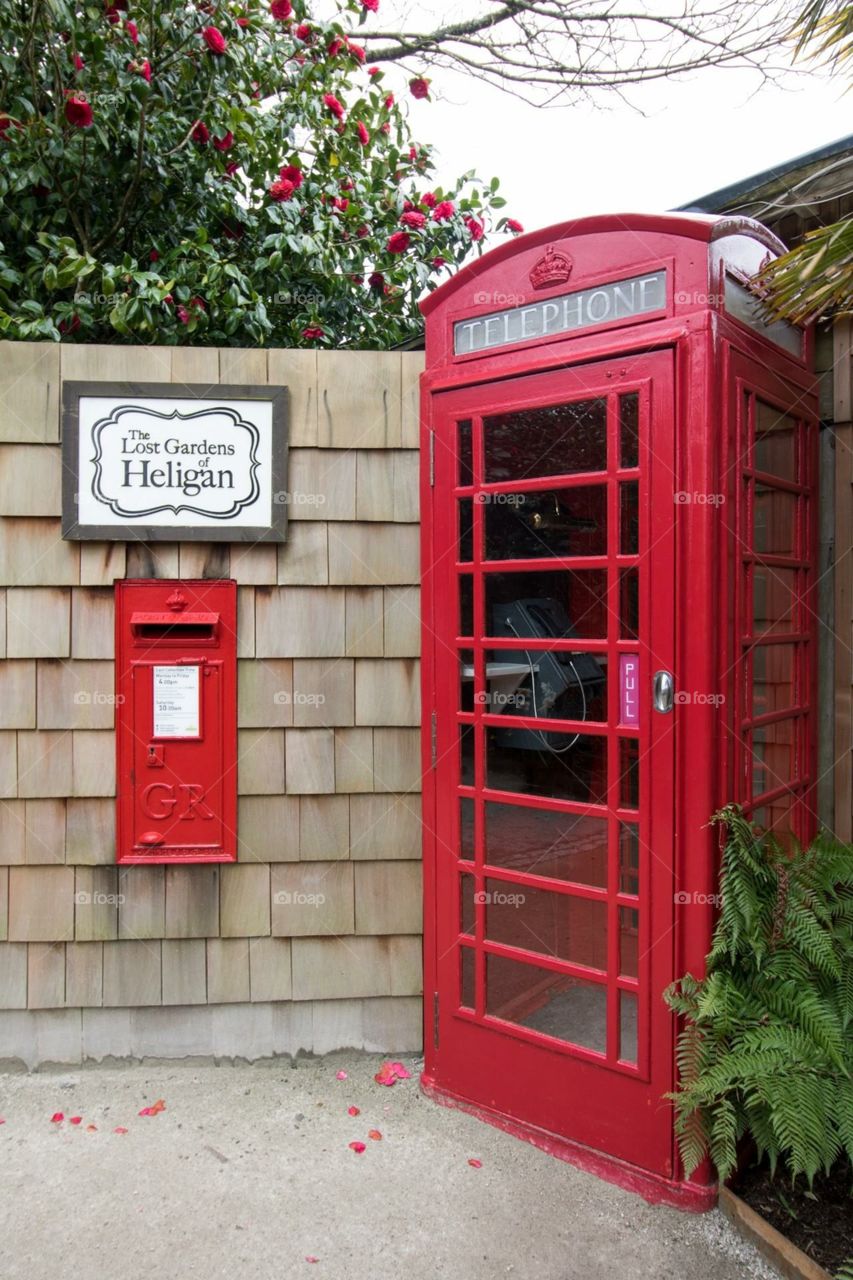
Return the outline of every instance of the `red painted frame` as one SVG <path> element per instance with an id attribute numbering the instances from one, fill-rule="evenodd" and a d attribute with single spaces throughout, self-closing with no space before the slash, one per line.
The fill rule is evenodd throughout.
<path id="1" fill-rule="evenodd" d="M 705 1165 L 687 1180 L 677 1160 L 670 1107 L 662 1102 L 654 1118 L 672 1152 L 671 1164 L 656 1170 L 627 1159 L 612 1125 L 579 1135 L 577 1125 L 567 1127 L 553 1098 L 536 1111 L 522 1095 L 495 1100 L 487 1085 L 459 1087 L 462 1066 L 445 1070 L 449 1042 L 465 1034 L 466 1018 L 439 1002 L 439 929 L 446 913 L 457 908 L 443 898 L 437 841 L 438 819 L 449 801 L 433 762 L 433 738 L 445 742 L 450 696 L 442 692 L 441 647 L 448 638 L 446 585 L 432 568 L 449 535 L 440 515 L 444 402 L 468 403 L 471 411 L 513 396 L 514 380 L 549 371 L 566 386 L 584 366 L 607 373 L 605 360 L 635 364 L 647 353 L 673 352 L 675 393 L 672 422 L 673 465 L 669 503 L 676 493 L 725 495 L 720 505 L 688 500 L 666 508 L 674 524 L 675 560 L 670 592 L 660 597 L 663 608 L 674 608 L 674 670 L 678 690 L 699 695 L 677 706 L 672 718 L 675 742 L 672 890 L 689 901 L 677 905 L 669 939 L 659 943 L 659 972 L 701 974 L 714 922 L 719 857 L 718 834 L 707 825 L 712 811 L 742 794 L 736 787 L 739 724 L 735 724 L 735 686 L 742 678 L 739 651 L 744 594 L 738 583 L 739 435 L 736 388 L 739 377 L 775 403 L 796 406 L 806 422 L 802 447 L 809 460 L 809 566 L 814 564 L 816 405 L 810 334 L 805 333 L 801 356 L 794 356 L 725 312 L 721 288 L 726 269 L 742 279 L 783 246 L 764 228 L 745 219 L 630 215 L 585 219 L 524 236 L 472 264 L 426 300 L 427 362 L 422 382 L 423 734 L 425 903 L 426 1064 L 422 1084 L 431 1095 L 472 1110 L 500 1126 L 652 1198 L 703 1209 L 715 1200 L 714 1171 Z M 632 275 L 664 262 L 669 270 L 667 314 L 608 329 L 578 331 L 507 348 L 453 356 L 453 320 L 499 309 L 488 296 L 514 294 L 523 304 Z M 539 294 L 529 286 L 528 274 L 549 244 L 570 256 L 575 266 L 570 284 Z M 814 807 L 808 785 L 803 785 L 802 832 L 810 834 Z M 813 707 L 816 678 L 813 641 L 807 682 Z M 814 619 L 809 583 L 800 616 Z M 802 759 L 813 759 L 814 716 Z M 671 1034 L 663 1051 L 674 1073 Z M 537 1090 L 536 1073 L 528 1071 L 527 1091 Z M 610 1066 L 589 1068 L 612 1080 Z"/>

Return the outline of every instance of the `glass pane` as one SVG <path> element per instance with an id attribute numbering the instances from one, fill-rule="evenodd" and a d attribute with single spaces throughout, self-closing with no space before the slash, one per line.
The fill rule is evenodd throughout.
<path id="1" fill-rule="evenodd" d="M 607 550 L 606 513 L 606 486 L 598 485 L 531 493 L 479 493 L 476 500 L 485 507 L 485 560 L 528 559 L 605 555 Z"/>
<path id="2" fill-rule="evenodd" d="M 459 561 L 468 562 L 473 561 L 473 501 L 470 497 L 458 501 Z"/>
<path id="3" fill-rule="evenodd" d="M 639 553 L 639 481 L 629 481 L 620 485 L 620 553 L 624 555 L 634 555 Z"/>
<path id="4" fill-rule="evenodd" d="M 460 932 L 473 935 L 475 931 L 475 878 L 467 873 L 459 876 L 460 898 Z"/>
<path id="5" fill-rule="evenodd" d="M 471 798 L 460 798 L 460 815 L 459 857 L 472 862 L 474 858 L 474 819 L 475 815 L 474 802 Z"/>
<path id="6" fill-rule="evenodd" d="M 797 512 L 798 498 L 791 493 L 756 483 L 754 496 L 753 525 L 754 550 L 759 554 L 782 555 L 792 555 L 796 554 L 797 530 Z"/>
<path id="7" fill-rule="evenodd" d="M 620 428 L 620 467 L 625 468 L 633 468 L 638 466 L 639 456 L 639 393 L 633 392 L 621 396 L 619 400 Z"/>
<path id="8" fill-rule="evenodd" d="M 458 485 L 467 486 L 473 484 L 473 455 L 472 424 L 470 420 L 457 423 L 458 480 Z"/>
<path id="9" fill-rule="evenodd" d="M 474 779 L 475 729 L 474 725 L 460 725 L 460 779 L 463 786 L 474 786 Z"/>
<path id="10" fill-rule="evenodd" d="M 606 470 L 606 400 L 602 398 L 570 404 L 528 409 L 486 418 L 484 424 L 485 483 L 494 483 L 508 480 Z"/>
<path id="11" fill-rule="evenodd" d="M 484 575 L 486 596 L 486 625 L 491 636 L 508 637 L 600 639 L 607 637 L 607 575 L 605 569 L 570 571 L 564 570 L 523 573 L 488 573 Z"/>
<path id="12" fill-rule="evenodd" d="M 637 639 L 639 631 L 639 570 L 634 568 L 620 570 L 620 637 L 624 639 Z"/>
<path id="13" fill-rule="evenodd" d="M 754 466 L 757 471 L 765 472 L 790 481 L 797 481 L 796 448 L 796 420 L 763 401 L 756 399 L 756 435 L 754 451 Z"/>
<path id="14" fill-rule="evenodd" d="M 473 635 L 473 576 L 469 574 L 459 574 L 459 635 L 469 636 Z"/>
<path id="15" fill-rule="evenodd" d="M 607 737 L 554 732 L 535 729 L 488 728 L 487 735 L 486 783 L 490 788 L 510 791 L 528 795 L 570 800 L 588 804 L 603 804 L 606 798 Z"/>
<path id="16" fill-rule="evenodd" d="M 795 759 L 796 725 L 795 720 L 784 720 L 754 730 L 752 736 L 752 796 L 755 797 L 791 782 L 795 776 Z"/>
<path id="17" fill-rule="evenodd" d="M 792 834 L 794 827 L 794 821 L 795 799 L 789 792 L 775 799 L 772 803 L 754 811 L 751 817 L 753 824 L 761 830 L 772 831 L 774 835 L 784 847 L 788 842 L 788 837 Z"/>
<path id="18" fill-rule="evenodd" d="M 638 977 L 638 951 L 639 911 L 635 908 L 619 907 L 619 975 L 634 977 Z"/>
<path id="19" fill-rule="evenodd" d="M 488 955 L 486 959 L 486 1013 L 490 1015 L 568 1042 L 603 1053 L 606 1049 L 606 987 L 558 974 L 500 956 Z"/>
<path id="20" fill-rule="evenodd" d="M 489 658 L 486 670 L 488 689 L 484 697 L 486 708 L 491 714 L 518 715 L 605 723 L 607 716 L 606 680 L 607 655 L 532 650 L 495 650 Z"/>
<path id="21" fill-rule="evenodd" d="M 485 805 L 486 837 L 486 862 L 496 867 L 599 887 L 607 887 L 607 819 L 575 815 L 490 801 Z"/>
<path id="22" fill-rule="evenodd" d="M 607 907 L 605 903 L 491 879 L 486 881 L 485 903 L 486 935 L 488 940 L 537 952 L 556 958 L 602 970 L 606 969 L 607 959 L 606 935 L 607 925 Z"/>
<path id="23" fill-rule="evenodd" d="M 620 995 L 620 1042 L 619 1059 L 624 1062 L 633 1064 L 637 1063 L 638 1019 L 638 1001 L 635 993 L 622 991 Z"/>
<path id="24" fill-rule="evenodd" d="M 753 606 L 754 634 L 759 635 L 768 632 L 790 632 L 796 630 L 796 599 L 797 571 L 793 569 L 767 568 L 756 564 L 753 570 Z"/>
<path id="25" fill-rule="evenodd" d="M 635 823 L 621 823 L 619 837 L 620 845 L 620 877 L 619 888 L 620 892 L 635 895 L 639 894 L 640 843 L 639 832 L 639 826 Z"/>
<path id="26" fill-rule="evenodd" d="M 473 712 L 475 704 L 475 666 L 473 650 L 464 649 L 459 651 L 459 667 L 460 689 L 459 710 L 466 712 Z"/>
<path id="27" fill-rule="evenodd" d="M 459 951 L 460 961 L 460 1005 L 470 1009 L 475 1009 L 475 951 L 469 947 L 460 947 Z"/>
<path id="28" fill-rule="evenodd" d="M 747 713 L 757 717 L 775 711 L 785 709 L 794 704 L 795 692 L 795 664 L 796 646 L 792 644 L 777 644 L 773 645 L 757 645 L 752 651 L 752 707 L 747 709 Z"/>
<path id="29" fill-rule="evenodd" d="M 620 806 L 626 808 L 639 808 L 639 786 L 640 778 L 639 741 L 635 739 L 623 739 L 619 740 L 620 783 L 619 798 Z"/>

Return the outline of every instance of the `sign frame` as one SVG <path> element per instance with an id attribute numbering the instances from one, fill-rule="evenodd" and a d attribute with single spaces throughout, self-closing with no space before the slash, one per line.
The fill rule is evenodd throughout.
<path id="1" fill-rule="evenodd" d="M 288 389 L 285 385 L 193 384 L 149 382 L 141 383 L 85 380 L 63 381 L 61 429 L 62 455 L 62 537 L 67 540 L 201 542 L 285 542 L 287 530 L 287 490 L 289 430 Z M 80 402 L 85 396 L 133 400 L 186 400 L 189 406 L 198 401 L 221 401 L 224 407 L 230 401 L 259 401 L 271 406 L 272 424 L 270 464 L 270 522 L 260 525 L 236 525 L 223 520 L 219 527 L 213 524 L 149 524 L 143 516 L 120 524 L 97 524 L 79 521 L 79 488 Z"/>

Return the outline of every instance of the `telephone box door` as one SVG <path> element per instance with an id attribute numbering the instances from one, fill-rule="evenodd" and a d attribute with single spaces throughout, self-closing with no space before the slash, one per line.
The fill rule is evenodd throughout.
<path id="1" fill-rule="evenodd" d="M 673 355 L 668 350 L 437 394 L 433 404 L 434 470 L 425 572 L 428 604 L 425 635 L 435 708 L 431 860 L 435 1024 L 429 1035 L 426 1083 L 536 1131 L 597 1149 L 666 1178 L 673 1172 L 672 1116 L 664 1096 L 673 1086 L 673 1031 L 662 994 L 673 975 L 673 771 L 674 551 Z"/>

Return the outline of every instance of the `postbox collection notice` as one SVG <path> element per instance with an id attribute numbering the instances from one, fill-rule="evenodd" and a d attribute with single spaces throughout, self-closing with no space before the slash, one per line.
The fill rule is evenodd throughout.
<path id="1" fill-rule="evenodd" d="M 153 670 L 153 736 L 158 737 L 200 737 L 199 692 L 199 665 L 188 665 L 154 665 Z"/>

